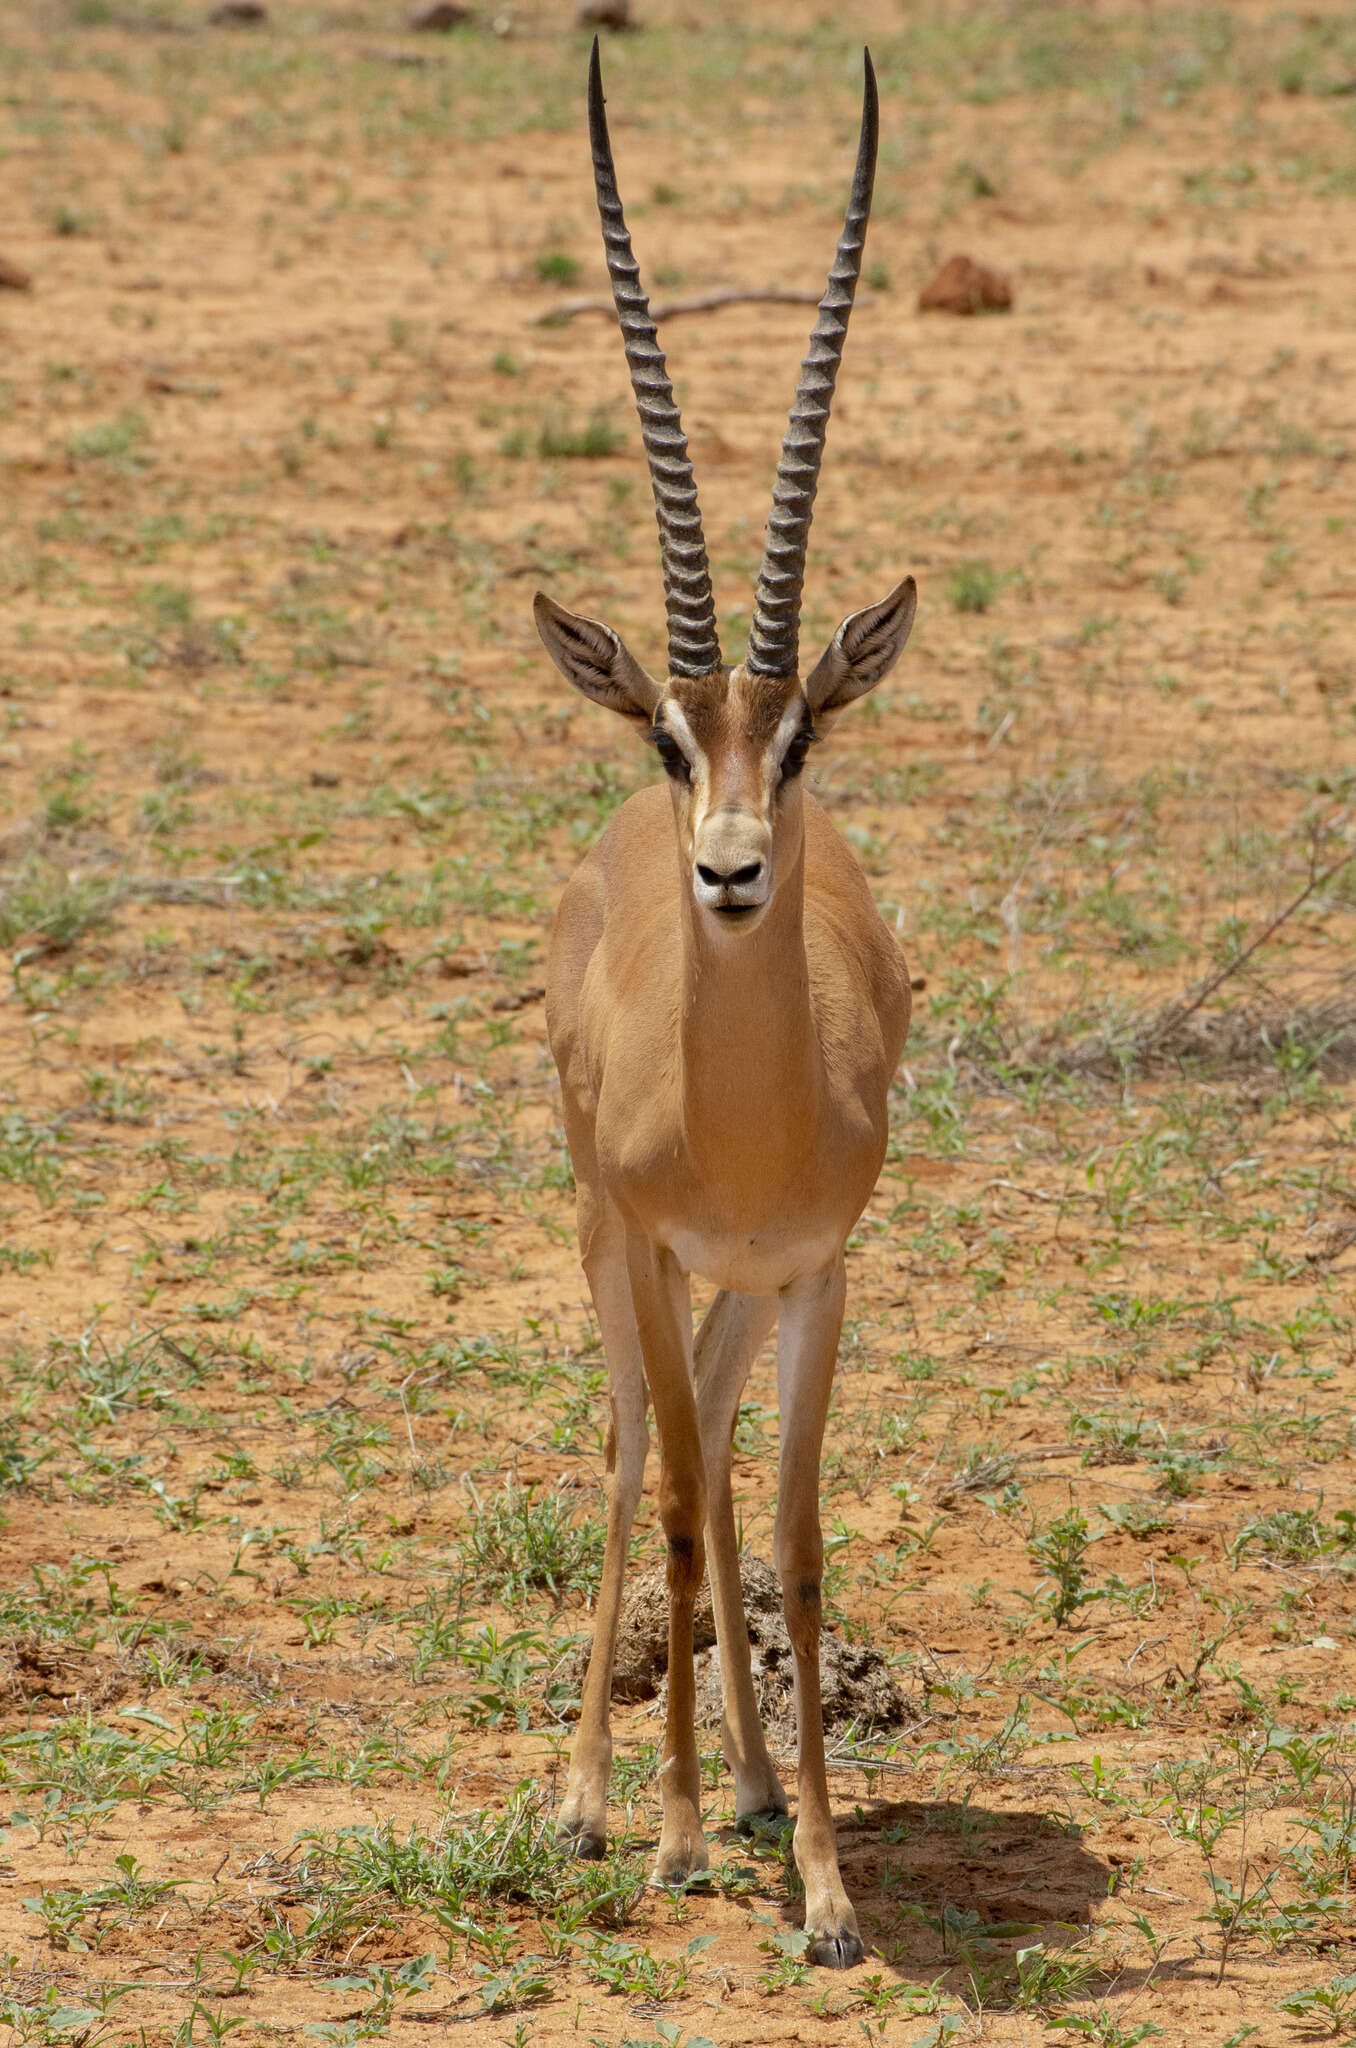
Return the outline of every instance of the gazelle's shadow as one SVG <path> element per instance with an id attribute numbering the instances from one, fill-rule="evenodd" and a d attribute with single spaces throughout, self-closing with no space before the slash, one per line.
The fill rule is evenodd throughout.
<path id="1" fill-rule="evenodd" d="M 1085 1848 L 1079 1828 L 1045 1809 L 999 1810 L 969 1801 L 933 1801 L 876 1797 L 847 1806 L 835 1800 L 840 1863 L 847 1891 L 857 1908 L 868 1949 L 906 1975 L 930 1978 L 961 1960 L 966 1941 L 1008 1943 L 1042 1940 L 1064 1942 L 1089 1923 L 1094 1903 L 1107 1897 L 1116 1867 Z M 787 1924 L 795 1924 L 801 1908 L 788 1903 Z"/>

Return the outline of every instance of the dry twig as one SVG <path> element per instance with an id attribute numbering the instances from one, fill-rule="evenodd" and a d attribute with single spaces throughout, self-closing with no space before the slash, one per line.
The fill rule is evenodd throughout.
<path id="1" fill-rule="evenodd" d="M 731 304 L 762 303 L 797 305 L 818 305 L 820 296 L 818 291 L 732 286 L 717 288 L 681 299 L 655 301 L 649 309 L 655 321 L 720 309 Z M 615 309 L 611 297 L 580 296 L 561 300 L 544 312 L 533 317 L 529 324 L 536 326 L 566 325 L 573 318 L 586 314 L 614 316 Z M 858 304 L 868 302 L 874 294 L 863 292 L 857 295 Z"/>

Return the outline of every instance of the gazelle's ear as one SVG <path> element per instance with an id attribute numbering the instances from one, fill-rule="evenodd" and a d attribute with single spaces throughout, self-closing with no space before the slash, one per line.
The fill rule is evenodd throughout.
<path id="1" fill-rule="evenodd" d="M 564 678 L 593 701 L 639 724 L 649 725 L 662 695 L 661 687 L 640 667 L 615 631 L 605 624 L 573 613 L 540 592 L 534 597 L 534 619 L 542 641 Z"/>
<path id="2" fill-rule="evenodd" d="M 911 576 L 904 579 L 884 600 L 846 617 L 805 683 L 805 693 L 816 720 L 829 718 L 875 687 L 894 665 L 908 640 L 916 609 L 916 584 Z"/>

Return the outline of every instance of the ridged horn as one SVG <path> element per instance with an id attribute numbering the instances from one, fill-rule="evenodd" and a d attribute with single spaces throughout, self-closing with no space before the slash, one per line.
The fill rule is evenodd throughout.
<path id="1" fill-rule="evenodd" d="M 609 274 L 639 416 L 657 513 L 668 628 L 669 673 L 687 677 L 705 676 L 723 665 L 694 474 L 657 331 L 640 279 L 618 191 L 606 119 L 598 41 L 595 36 L 590 63 L 588 113 L 596 192 Z"/>
<path id="2" fill-rule="evenodd" d="M 878 138 L 878 105 L 875 75 L 869 51 L 864 52 L 864 97 L 856 168 L 844 225 L 802 369 L 778 467 L 755 599 L 746 666 L 753 672 L 780 677 L 797 673 L 799 621 L 807 545 L 834 388 L 860 271 L 873 188 Z"/>

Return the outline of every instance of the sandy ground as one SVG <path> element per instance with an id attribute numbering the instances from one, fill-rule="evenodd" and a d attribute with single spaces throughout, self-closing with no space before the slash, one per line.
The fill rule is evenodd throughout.
<path id="1" fill-rule="evenodd" d="M 643 30 L 606 46 L 613 133 L 639 255 L 659 299 L 731 286 L 817 290 L 838 229 L 868 34 L 884 104 L 879 194 L 814 529 L 804 644 L 913 570 L 920 618 L 904 664 L 816 758 L 814 776 L 921 982 L 885 1175 L 852 1246 L 849 1314 L 823 1479 L 833 1627 L 890 1655 L 911 1722 L 840 1738 L 833 1775 L 844 1869 L 872 1954 L 842 1981 L 803 1967 L 780 1853 L 736 1840 L 715 1729 L 706 1728 L 717 1883 L 676 1902 L 642 1885 L 657 1826 L 654 1707 L 617 1709 L 619 1850 L 594 1886 L 547 1851 L 598 1544 L 602 1364 L 584 1296 L 540 997 L 552 904 L 584 844 L 655 765 L 554 677 L 530 626 L 533 589 L 612 622 L 652 664 L 662 646 L 654 526 L 613 323 L 553 312 L 605 288 L 581 125 L 586 43 L 558 8 L 420 37 L 378 8 L 275 8 L 268 27 L 210 31 L 185 7 L 3 10 L 4 255 L 33 285 L 0 293 L 5 480 L 0 529 L 0 928 L 10 969 L 0 1021 L 0 1597 L 0 2016 L 15 2042 L 323 2038 L 730 2043 L 1074 2039 L 1269 2044 L 1352 2028 L 1340 1995 L 1295 2012 L 1351 1965 L 1353 1183 L 1351 1065 L 1337 1041 L 1353 930 L 1352 414 L 1356 37 L 1338 11 L 919 8 L 647 5 Z M 664 327 L 699 475 L 727 648 L 745 630 L 771 475 L 810 309 L 739 303 Z M 736 1478 L 747 1547 L 766 1556 L 775 1496 L 775 1385 L 764 1358 L 740 1419 Z M 958 250 L 1010 276 L 1011 315 L 920 316 L 917 290 Z M 1326 875 L 1146 1064 L 1086 1052 L 1138 1033 Z"/>

